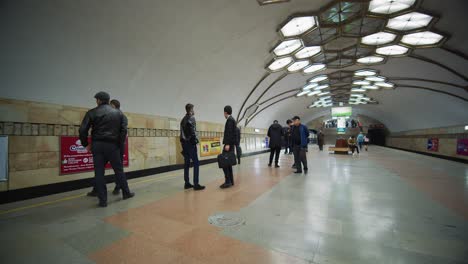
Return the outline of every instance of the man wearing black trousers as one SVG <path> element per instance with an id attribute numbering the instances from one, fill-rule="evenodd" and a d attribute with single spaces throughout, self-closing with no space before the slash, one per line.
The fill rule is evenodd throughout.
<path id="1" fill-rule="evenodd" d="M 114 99 L 110 101 L 110 105 L 114 108 L 120 110 L 120 103 L 118 100 Z M 125 146 L 125 140 L 121 145 L 120 151 L 122 163 L 123 163 L 124 158 Z M 86 195 L 94 197 L 97 196 L 97 191 L 95 185 L 94 183 L 93 189 Z M 112 193 L 117 196 L 120 192 L 120 188 L 121 189 L 116 182 L 114 189 Z M 122 112 L 124 120 L 126 126 L 128 126 L 128 120 L 126 116 Z"/>
<path id="2" fill-rule="evenodd" d="M 236 154 L 238 162 L 239 165 L 241 162 L 242 150 L 240 146 L 240 144 L 241 132 L 239 127 L 236 127 L 236 144 L 235 146 L 236 150 Z"/>
<path id="3" fill-rule="evenodd" d="M 308 171 L 307 158 L 307 150 L 308 146 L 309 130 L 305 125 L 301 124 L 301 119 L 297 116 L 293 117 L 294 127 L 292 131 L 292 136 L 293 148 L 296 172 L 294 173 L 302 173 L 302 164 L 304 167 L 304 171 L 306 172 Z"/>
<path id="4" fill-rule="evenodd" d="M 104 92 L 98 92 L 95 96 L 97 107 L 88 111 L 85 116 L 80 127 L 79 132 L 80 140 L 82 144 L 87 150 L 92 152 L 93 156 L 94 168 L 96 183 L 95 183 L 98 195 L 100 207 L 107 207 L 107 190 L 104 176 L 106 163 L 110 162 L 115 174 L 117 184 L 122 190 L 124 200 L 133 197 L 134 193 L 130 192 L 124 171 L 121 156 L 121 149 L 122 145 L 125 141 L 127 133 L 127 127 L 122 112 L 109 106 L 110 95 Z M 92 128 L 91 136 L 92 138 L 92 147 L 88 142 L 88 133 L 90 128 Z"/>
<path id="5" fill-rule="evenodd" d="M 235 119 L 231 116 L 232 112 L 232 107 L 228 105 L 224 107 L 224 115 L 226 119 L 225 127 L 224 131 L 223 142 L 224 145 L 223 152 L 234 152 L 235 147 L 237 139 L 236 138 L 236 123 Z M 228 188 L 234 185 L 234 181 L 232 165 L 228 167 L 223 169 L 225 176 L 225 182 L 219 187 L 223 189 Z"/>
<path id="6" fill-rule="evenodd" d="M 198 156 L 197 145 L 199 141 L 196 132 L 196 121 L 194 115 L 194 105 L 190 104 L 185 105 L 186 113 L 180 124 L 180 141 L 182 146 L 184 159 L 184 178 L 185 184 L 184 189 L 188 189 L 192 188 L 196 191 L 205 189 L 205 186 L 199 185 L 199 163 Z M 190 161 L 193 161 L 194 173 L 193 181 L 194 185 L 191 184 L 189 178 L 189 173 Z"/>
<path id="7" fill-rule="evenodd" d="M 279 157 L 281 150 L 281 144 L 283 133 L 283 128 L 279 125 L 277 120 L 276 119 L 270 127 L 269 127 L 267 135 L 269 137 L 270 157 L 268 166 L 271 167 L 274 155 L 276 154 L 275 159 L 275 167 L 279 169 Z"/>

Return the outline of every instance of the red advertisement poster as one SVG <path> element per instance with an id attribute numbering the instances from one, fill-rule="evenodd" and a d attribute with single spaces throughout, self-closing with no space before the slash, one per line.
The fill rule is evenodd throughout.
<path id="1" fill-rule="evenodd" d="M 427 150 L 429 151 L 438 152 L 439 143 L 439 139 L 437 138 L 429 138 L 427 144 Z"/>
<path id="2" fill-rule="evenodd" d="M 94 170 L 93 159 L 92 153 L 88 152 L 85 147 L 82 146 L 78 136 L 61 136 L 60 139 L 60 175 L 79 173 L 92 171 Z M 129 167 L 128 142 L 128 137 L 125 143 L 125 147 L 123 163 L 124 167 Z M 106 169 L 110 169 L 111 167 L 109 163 L 106 165 Z M 89 136 L 88 141 L 91 142 L 91 138 Z"/>
<path id="3" fill-rule="evenodd" d="M 457 154 L 460 155 L 468 156 L 468 138 L 461 138 L 457 140 Z"/>

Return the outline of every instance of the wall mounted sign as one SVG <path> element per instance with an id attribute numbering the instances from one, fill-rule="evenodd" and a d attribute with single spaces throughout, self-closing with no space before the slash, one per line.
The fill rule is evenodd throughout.
<path id="1" fill-rule="evenodd" d="M 459 155 L 468 156 L 468 138 L 461 138 L 457 140 L 457 154 Z"/>
<path id="2" fill-rule="evenodd" d="M 331 109 L 332 113 L 332 117 L 344 117 L 351 116 L 352 114 L 352 107 L 334 107 Z"/>
<path id="3" fill-rule="evenodd" d="M 0 181 L 7 181 L 8 179 L 8 137 L 6 136 L 0 136 Z"/>
<path id="4" fill-rule="evenodd" d="M 93 157 L 92 153 L 88 152 L 85 147 L 82 146 L 78 136 L 60 136 L 60 175 L 88 172 L 94 170 Z M 129 167 L 128 142 L 128 137 L 126 140 L 125 147 L 123 163 L 124 167 Z M 109 170 L 111 167 L 109 163 L 104 167 Z M 91 137 L 89 137 L 87 141 L 91 142 Z"/>
<path id="5" fill-rule="evenodd" d="M 437 138 L 429 138 L 427 142 L 427 149 L 428 151 L 437 152 L 439 151 L 439 139 Z"/>
<path id="6" fill-rule="evenodd" d="M 203 157 L 216 155 L 221 154 L 221 145 L 220 138 L 218 137 L 201 137 L 200 140 L 200 156 Z"/>

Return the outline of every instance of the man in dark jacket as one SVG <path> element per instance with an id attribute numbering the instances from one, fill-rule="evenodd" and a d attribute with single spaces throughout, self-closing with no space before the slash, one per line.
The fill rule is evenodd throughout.
<path id="1" fill-rule="evenodd" d="M 322 151 L 323 151 L 324 139 L 324 135 L 321 129 L 317 134 L 317 143 L 319 147 L 319 150 Z"/>
<path id="2" fill-rule="evenodd" d="M 228 105 L 224 107 L 224 115 L 226 119 L 225 127 L 224 131 L 223 142 L 224 145 L 223 152 L 233 152 L 236 144 L 236 123 L 235 119 L 231 116 L 232 112 L 232 107 Z M 225 182 L 219 188 L 228 188 L 234 185 L 234 180 L 232 166 L 227 167 L 223 169 L 225 176 Z"/>
<path id="3" fill-rule="evenodd" d="M 292 133 L 292 137 L 294 157 L 296 170 L 297 169 L 295 173 L 302 173 L 302 164 L 304 167 L 304 172 L 308 170 L 306 153 L 308 146 L 309 130 L 305 125 L 301 124 L 301 119 L 297 116 L 293 117 L 294 127 Z"/>
<path id="4" fill-rule="evenodd" d="M 99 207 L 107 207 L 107 192 L 105 178 L 105 165 L 109 161 L 115 173 L 117 185 L 122 189 L 124 200 L 133 197 L 134 193 L 130 192 L 124 171 L 121 156 L 121 147 L 126 138 L 127 132 L 127 127 L 122 112 L 114 108 L 109 105 L 110 95 L 104 92 L 98 92 L 95 96 L 97 107 L 88 111 L 83 120 L 79 130 L 80 140 L 82 144 L 87 150 L 92 152 L 93 156 L 94 168 L 96 183 L 95 185 L 97 190 L 99 201 Z M 92 147 L 88 142 L 88 132 L 91 127 Z"/>
<path id="5" fill-rule="evenodd" d="M 242 150 L 240 146 L 241 132 L 239 127 L 236 127 L 236 144 L 235 146 L 236 150 L 236 154 L 238 162 L 239 165 L 241 162 Z"/>
<path id="6" fill-rule="evenodd" d="M 293 151 L 292 150 L 291 136 L 292 126 L 292 120 L 288 119 L 286 123 L 287 123 L 287 126 L 283 128 L 284 132 L 285 146 L 285 150 L 284 154 L 292 154 Z"/>
<path id="7" fill-rule="evenodd" d="M 279 169 L 279 157 L 281 150 L 281 145 L 283 133 L 283 128 L 279 125 L 277 120 L 276 119 L 270 127 L 269 127 L 267 135 L 269 137 L 270 157 L 268 166 L 272 166 L 273 157 L 276 153 L 275 160 L 275 167 Z"/>
<path id="8" fill-rule="evenodd" d="M 120 105 L 121 105 L 119 101 L 115 99 L 114 99 L 110 101 L 110 105 L 114 108 L 120 110 Z M 123 164 L 125 149 L 125 141 L 121 143 L 120 147 L 120 151 L 122 163 Z M 112 193 L 117 196 L 120 192 L 120 188 L 121 189 L 118 185 L 116 180 L 115 184 L 116 182 L 114 189 Z M 97 196 L 97 191 L 94 183 L 93 189 L 86 195 L 90 196 L 94 196 L 93 197 Z M 128 126 L 128 120 L 124 113 L 122 112 L 124 120 L 125 125 Z"/>
<path id="9" fill-rule="evenodd" d="M 194 115 L 194 105 L 190 104 L 185 105 L 186 113 L 180 124 L 180 141 L 182 146 L 184 159 L 184 178 L 185 184 L 184 189 L 188 189 L 192 188 L 197 191 L 205 189 L 205 186 L 199 185 L 199 164 L 197 146 L 199 142 L 196 131 L 196 121 Z M 193 179 L 194 185 L 191 184 L 189 178 L 189 173 L 190 161 L 194 162 L 193 163 L 194 171 L 194 177 Z"/>

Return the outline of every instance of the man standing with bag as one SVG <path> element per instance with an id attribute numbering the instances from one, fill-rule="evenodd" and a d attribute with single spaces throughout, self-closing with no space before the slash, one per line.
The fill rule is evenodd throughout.
<path id="1" fill-rule="evenodd" d="M 293 119 L 294 125 L 292 133 L 293 150 L 296 167 L 296 173 L 302 173 L 302 164 L 304 167 L 304 171 L 307 172 L 308 168 L 307 162 L 307 158 L 306 154 L 308 146 L 309 130 L 305 125 L 301 124 L 301 120 L 297 115 Z"/>
<path id="2" fill-rule="evenodd" d="M 79 132 L 80 141 L 85 148 L 93 154 L 94 169 L 96 181 L 95 183 L 98 195 L 100 207 L 107 207 L 107 190 L 104 176 L 106 163 L 110 162 L 115 174 L 116 179 L 116 183 L 122 190 L 124 200 L 133 197 L 134 193 L 130 192 L 124 171 L 121 156 L 121 146 L 125 141 L 127 133 L 127 125 L 120 110 L 115 109 L 109 105 L 110 95 L 104 92 L 98 92 L 95 96 L 97 107 L 88 111 L 85 116 L 80 127 Z M 88 142 L 88 133 L 90 128 L 92 128 L 91 137 L 92 135 L 92 147 Z"/>
<path id="3" fill-rule="evenodd" d="M 223 152 L 230 152 L 229 154 L 234 155 L 234 149 L 237 141 L 236 136 L 237 132 L 236 131 L 236 123 L 235 119 L 231 116 L 232 112 L 232 107 L 228 105 L 224 107 L 224 115 L 226 119 L 225 127 L 224 131 L 223 142 L 224 145 Z M 219 187 L 223 189 L 228 188 L 234 185 L 234 181 L 233 172 L 232 166 L 226 166 L 223 170 L 225 177 L 225 182 Z"/>
<path id="4" fill-rule="evenodd" d="M 267 135 L 269 137 L 270 157 L 268 166 L 271 167 L 272 165 L 273 158 L 275 155 L 275 167 L 279 169 L 279 157 L 281 150 L 281 144 L 283 133 L 283 128 L 279 125 L 277 120 L 274 120 L 273 124 L 269 127 Z"/>
<path id="5" fill-rule="evenodd" d="M 188 189 L 192 188 L 196 191 L 205 189 L 205 186 L 199 185 L 199 164 L 197 146 L 199 142 L 196 131 L 196 121 L 194 115 L 194 105 L 190 104 L 185 105 L 186 114 L 182 120 L 180 124 L 180 141 L 182 146 L 184 159 L 184 178 L 185 184 L 184 189 Z M 189 173 L 190 161 L 193 161 L 194 173 L 193 181 L 194 185 L 190 184 Z"/>

